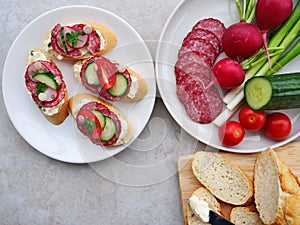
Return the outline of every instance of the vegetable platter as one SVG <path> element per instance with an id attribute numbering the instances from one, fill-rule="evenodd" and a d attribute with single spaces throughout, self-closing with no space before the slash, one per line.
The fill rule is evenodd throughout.
<path id="1" fill-rule="evenodd" d="M 200 123 L 191 119 L 186 110 L 191 111 L 191 109 L 187 109 L 178 98 L 177 93 L 177 83 L 176 72 L 173 70 L 178 59 L 179 51 L 182 47 L 184 40 L 199 21 L 211 18 L 221 21 L 227 29 L 231 25 L 240 21 L 241 15 L 236 4 L 237 1 L 230 0 L 226 1 L 216 0 L 218 1 L 202 1 L 193 0 L 189 1 L 183 1 L 178 5 L 169 18 L 161 34 L 157 49 L 156 62 L 156 76 L 159 91 L 165 105 L 168 110 L 177 123 L 187 132 L 196 139 L 215 148 L 232 152 L 245 153 L 258 152 L 263 150 L 267 147 L 275 148 L 283 145 L 299 137 L 300 133 L 300 108 L 284 109 L 267 109 L 265 113 L 269 114 L 279 111 L 287 115 L 291 122 L 291 129 L 287 138 L 279 140 L 275 140 L 267 136 L 263 130 L 253 131 L 245 129 L 244 139 L 239 143 L 233 146 L 228 146 L 223 144 L 218 137 L 219 127 L 224 123 L 229 120 L 239 121 L 239 112 L 241 108 L 246 105 L 243 92 L 244 82 L 240 87 L 226 90 L 217 87 L 217 92 L 221 97 L 223 106 L 218 118 L 206 123 Z M 280 60 L 284 66 L 281 68 L 275 63 L 271 72 L 267 72 L 269 68 L 268 60 L 266 55 L 261 54 L 254 59 L 250 57 L 240 62 L 244 69 L 248 66 L 256 67 L 251 64 L 260 57 L 264 58 L 256 64 L 260 64 L 261 70 L 270 75 L 274 73 L 286 74 L 296 73 L 300 71 L 299 65 L 296 65 L 300 58 L 298 51 L 299 39 L 293 50 L 296 55 L 290 56 L 293 52 L 288 54 Z M 279 60 L 279 56 L 274 53 L 277 50 L 282 53 L 285 49 L 280 46 L 276 49 L 272 47 L 275 42 L 271 41 L 269 50 L 270 60 L 273 63 Z M 228 56 L 223 52 L 215 58 L 215 63 Z M 250 78 L 258 73 L 258 70 L 255 71 L 250 69 L 254 74 L 245 73 L 245 80 Z M 263 45 L 259 52 L 264 54 Z M 296 5 L 297 1 L 293 1 L 294 8 Z M 249 0 L 245 2 L 254 2 Z"/>

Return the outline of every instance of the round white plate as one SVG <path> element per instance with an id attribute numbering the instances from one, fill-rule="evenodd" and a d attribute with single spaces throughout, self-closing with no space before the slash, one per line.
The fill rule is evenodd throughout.
<path id="1" fill-rule="evenodd" d="M 195 23 L 201 19 L 213 17 L 222 21 L 226 27 L 235 22 L 239 21 L 238 14 L 236 10 L 235 1 L 225 0 L 217 0 L 213 1 L 209 0 L 187 0 L 180 3 L 173 12 L 169 18 L 161 34 L 160 38 L 155 62 L 157 83 L 160 94 L 168 110 L 172 116 L 182 128 L 195 138 L 204 143 L 213 147 L 227 151 L 245 153 L 261 151 L 269 146 L 274 148 L 285 144 L 297 138 L 300 134 L 300 109 L 281 110 L 288 114 L 293 124 L 292 132 L 288 138 L 280 142 L 271 140 L 267 138 L 260 132 L 246 132 L 246 137 L 239 145 L 229 148 L 222 145 L 218 138 L 218 127 L 212 124 L 200 124 L 192 121 L 187 115 L 183 106 L 176 96 L 176 86 L 175 81 L 174 68 L 177 58 L 177 53 L 181 45 L 183 39 L 192 28 Z M 296 62 L 300 60 L 299 56 L 281 70 L 282 73 L 299 71 L 299 66 Z M 233 118 L 236 119 L 236 114 Z"/>
<path id="2" fill-rule="evenodd" d="M 26 26 L 18 36 L 12 45 L 7 56 L 3 71 L 3 91 L 4 101 L 7 111 L 12 122 L 15 127 L 25 140 L 40 152 L 50 157 L 61 161 L 75 163 L 85 163 L 98 161 L 113 156 L 126 148 L 141 133 L 148 121 L 152 112 L 154 106 L 156 91 L 155 79 L 153 61 L 148 49 L 140 35 L 124 20 L 112 13 L 99 8 L 78 5 L 58 8 L 48 12 L 38 17 Z M 29 96 L 24 82 L 25 64 L 28 53 L 31 49 L 37 47 L 42 48 L 42 42 L 46 34 L 59 22 L 63 25 L 73 23 L 79 23 L 86 21 L 94 21 L 108 26 L 115 32 L 118 38 L 117 46 L 109 53 L 104 56 L 118 61 L 129 66 L 138 73 L 146 80 L 148 87 L 148 93 L 146 97 L 137 103 L 116 103 L 115 106 L 119 108 L 128 118 L 131 123 L 134 130 L 134 138 L 128 145 L 106 148 L 94 145 L 88 140 L 80 134 L 71 115 L 61 125 L 57 126 L 53 125 L 44 118 Z M 89 92 L 76 82 L 72 72 L 72 62 L 61 62 L 54 60 L 62 71 L 70 97 L 77 93 L 85 92 Z"/>

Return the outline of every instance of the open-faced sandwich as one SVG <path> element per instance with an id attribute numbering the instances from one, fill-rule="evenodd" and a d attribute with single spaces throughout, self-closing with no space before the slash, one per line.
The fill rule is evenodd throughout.
<path id="1" fill-rule="evenodd" d="M 108 52 L 112 50 L 115 46 L 117 42 L 117 38 L 115 34 L 111 29 L 104 25 L 94 22 L 86 23 L 82 23 L 67 25 L 62 26 L 59 22 L 46 36 L 43 42 L 44 49 L 50 54 L 59 60 L 67 59 L 76 60 L 85 59 L 92 56 L 98 56 Z"/>
<path id="2" fill-rule="evenodd" d="M 74 75 L 78 81 L 83 84 L 83 86 L 91 92 L 98 95 L 103 98 L 110 101 L 116 101 L 133 102 L 138 101 L 146 95 L 148 90 L 146 82 L 135 72 L 129 68 L 124 66 L 117 62 L 111 60 L 102 56 L 96 56 L 90 58 L 86 60 L 78 61 L 73 67 L 73 71 Z"/>
<path id="3" fill-rule="evenodd" d="M 76 121 L 79 131 L 90 139 L 92 143 L 102 146 L 114 146 L 121 145 L 127 143 L 131 140 L 132 136 L 132 129 L 130 124 L 127 119 L 117 108 L 106 102 L 94 96 L 87 94 L 78 94 L 69 99 L 69 108 Z"/>
<path id="4" fill-rule="evenodd" d="M 54 62 L 47 56 L 47 54 L 40 49 L 32 49 L 28 55 L 25 76 L 25 83 L 29 93 L 31 97 L 40 110 L 47 119 L 52 123 L 56 125 L 61 124 L 65 119 L 68 115 L 68 94 L 64 80 L 61 72 Z"/>

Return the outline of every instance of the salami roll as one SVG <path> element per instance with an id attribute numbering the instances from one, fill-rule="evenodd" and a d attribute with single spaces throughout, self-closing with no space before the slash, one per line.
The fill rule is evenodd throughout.
<path id="1" fill-rule="evenodd" d="M 148 90 L 146 82 L 134 71 L 129 68 L 124 66 L 117 62 L 102 56 L 95 56 L 88 59 L 80 61 L 74 64 L 73 68 L 73 72 L 75 77 L 86 89 L 104 99 L 111 101 L 116 101 L 133 102 L 138 101 L 146 95 Z"/>
<path id="2" fill-rule="evenodd" d="M 207 30 L 213 33 L 219 39 L 219 43 L 221 43 L 222 37 L 226 29 L 224 25 L 220 20 L 212 18 L 207 18 L 199 21 L 193 26 L 192 30 L 202 29 Z"/>
<path id="3" fill-rule="evenodd" d="M 59 60 L 65 59 L 74 60 L 84 59 L 88 58 L 92 56 L 99 56 L 113 49 L 117 42 L 117 38 L 113 31 L 107 27 L 103 25 L 93 22 L 89 23 L 79 23 L 70 25 L 66 25 L 56 24 L 52 29 L 46 36 L 43 42 L 44 50 Z"/>
<path id="4" fill-rule="evenodd" d="M 203 39 L 207 41 L 214 47 L 216 55 L 220 53 L 221 51 L 221 44 L 217 36 L 213 33 L 211 31 L 200 28 L 199 29 L 195 29 L 189 32 L 185 38 L 184 37 L 183 43 L 187 41 L 192 39 L 199 38 Z"/>
<path id="5" fill-rule="evenodd" d="M 91 142 L 97 145 L 102 146 L 114 146 L 121 145 L 127 143 L 131 140 L 133 132 L 130 123 L 120 110 L 115 107 L 109 103 L 94 96 L 87 94 L 78 94 L 70 98 L 69 104 L 69 108 L 73 116 L 76 120 L 77 127 L 80 132 L 84 135 L 89 138 Z"/>
<path id="6" fill-rule="evenodd" d="M 43 115 L 52 123 L 56 125 L 60 124 L 65 120 L 68 115 L 68 94 L 64 80 L 61 72 L 54 62 L 40 49 L 32 49 L 28 55 L 27 64 L 25 75 L 25 84 L 27 88 L 32 99 L 39 108 Z"/>

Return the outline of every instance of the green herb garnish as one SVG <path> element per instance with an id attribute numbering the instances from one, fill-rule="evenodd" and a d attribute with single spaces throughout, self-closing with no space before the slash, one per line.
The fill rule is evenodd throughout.
<path id="1" fill-rule="evenodd" d="M 68 42 L 71 43 L 73 48 L 76 46 L 78 41 L 82 41 L 81 40 L 77 38 L 81 35 L 81 32 L 79 31 L 74 32 L 66 33 L 66 37 Z"/>
<path id="2" fill-rule="evenodd" d="M 36 86 L 36 94 L 39 95 L 40 93 L 44 93 L 48 88 L 46 85 L 39 83 L 38 83 L 34 86 Z"/>
<path id="3" fill-rule="evenodd" d="M 97 127 L 97 126 L 96 122 L 88 118 L 87 117 L 84 121 L 84 125 L 86 129 L 89 134 L 93 134 L 94 129 L 98 128 Z"/>
<path id="4" fill-rule="evenodd" d="M 69 55 L 69 54 L 66 42 L 64 36 L 64 32 L 63 34 L 64 27 L 61 27 L 60 32 L 60 37 L 62 41 L 63 46 L 67 55 Z"/>

